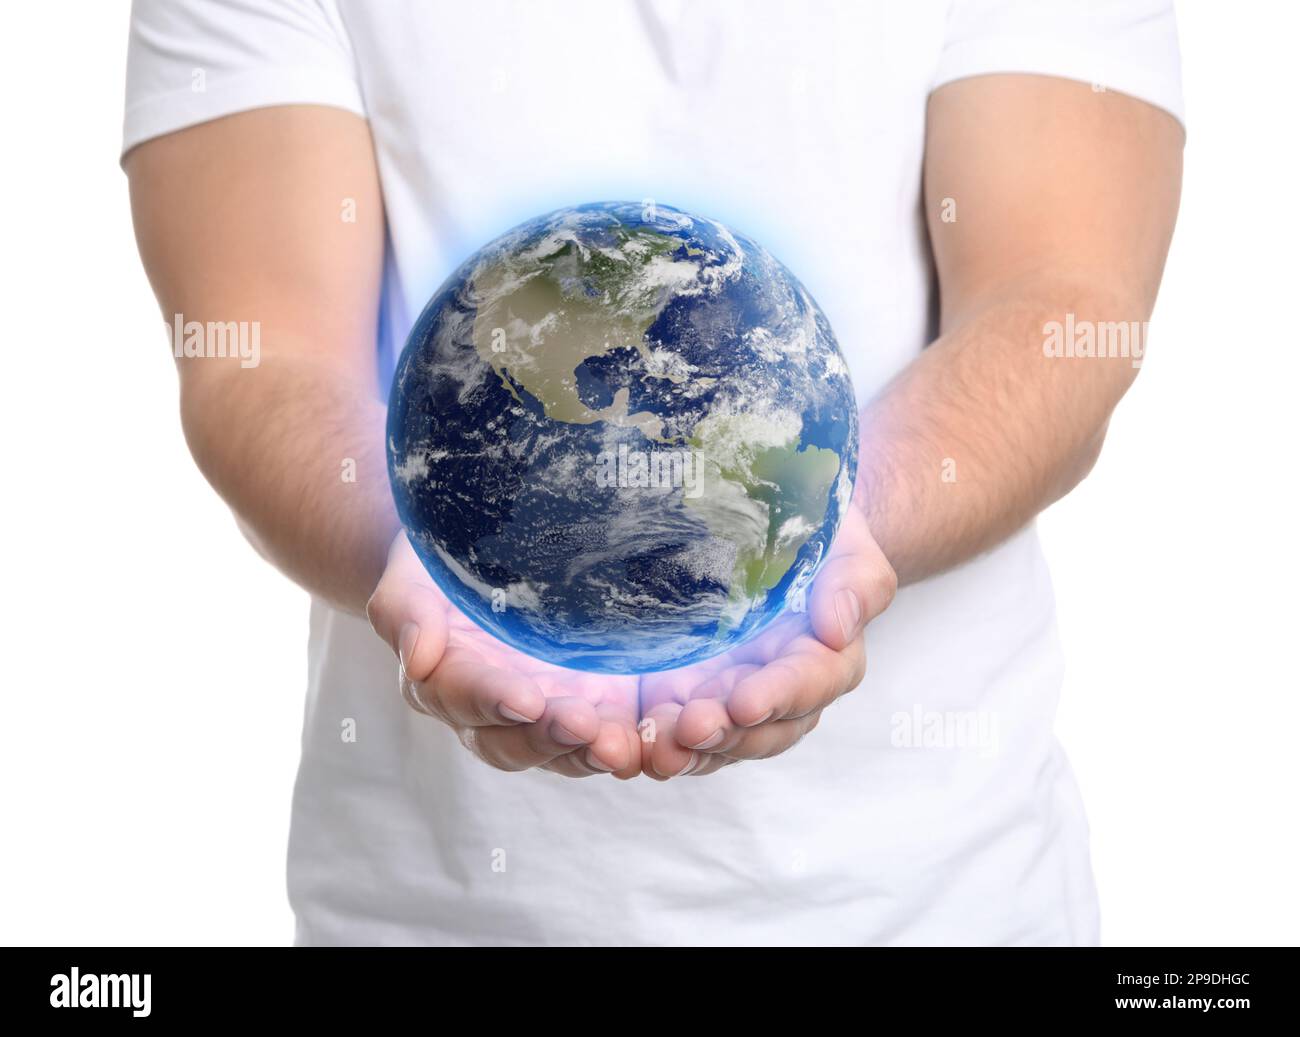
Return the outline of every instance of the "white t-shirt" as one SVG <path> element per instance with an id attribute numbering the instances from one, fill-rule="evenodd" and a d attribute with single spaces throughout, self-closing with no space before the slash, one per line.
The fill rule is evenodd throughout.
<path id="1" fill-rule="evenodd" d="M 398 696 L 393 655 L 362 621 L 315 603 L 311 617 L 308 699 L 289 854 L 289 887 L 300 943 L 616 943 L 1077 944 L 1097 941 L 1098 918 L 1084 813 L 1067 761 L 1051 730 L 1062 673 L 1049 577 L 1032 527 L 972 563 L 907 589 L 868 631 L 869 669 L 863 685 L 829 709 L 816 731 L 784 756 L 666 783 L 497 772 L 470 755 L 441 723 L 413 713 Z M 1093 82 L 1182 114 L 1175 20 L 1168 0 L 955 0 L 778 2 L 616 0 L 429 2 L 326 0 L 136 0 L 130 41 L 124 150 L 151 137 L 243 109 L 290 103 L 334 104 L 370 120 L 389 225 L 377 358 L 386 379 L 421 305 L 467 254 L 523 219 L 576 202 L 646 198 L 716 218 L 762 243 L 800 278 L 828 315 L 864 402 L 934 338 L 933 270 L 920 203 L 926 95 L 946 81 L 988 72 L 1034 72 Z M 342 718 L 356 718 L 357 741 L 340 739 Z"/>

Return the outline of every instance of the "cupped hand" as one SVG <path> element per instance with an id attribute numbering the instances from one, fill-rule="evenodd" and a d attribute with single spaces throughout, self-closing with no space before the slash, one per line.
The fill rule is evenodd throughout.
<path id="1" fill-rule="evenodd" d="M 860 510 L 850 506 L 826 564 L 813 583 L 806 613 L 790 613 L 753 641 L 717 657 L 686 668 L 641 677 L 642 770 L 659 781 L 678 776 L 709 774 L 738 761 L 766 758 L 786 751 L 817 725 L 823 710 L 840 696 L 856 687 L 865 673 L 866 659 L 863 631 L 867 623 L 887 608 L 897 589 L 897 576 L 870 534 Z"/>
<path id="2" fill-rule="evenodd" d="M 584 673 L 548 664 L 515 650 L 483 630 L 451 604 L 428 575 L 403 532 L 391 544 L 385 571 L 366 608 L 371 624 L 399 657 L 399 687 L 409 706 L 450 726 L 469 750 L 497 769 L 513 771 L 539 767 L 575 778 L 607 772 L 624 779 L 637 775 L 641 764 L 637 678 Z"/>

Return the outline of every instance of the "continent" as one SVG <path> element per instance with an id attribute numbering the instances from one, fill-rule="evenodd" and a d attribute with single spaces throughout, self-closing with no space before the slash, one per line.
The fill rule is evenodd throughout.
<path id="1" fill-rule="evenodd" d="M 480 301 L 475 315 L 472 336 L 475 350 L 517 398 L 516 384 L 541 402 L 547 419 L 573 424 L 607 423 L 635 428 L 650 440 L 663 440 L 663 420 L 651 411 L 630 410 L 631 386 L 617 386 L 603 405 L 591 405 L 584 397 L 578 371 L 586 361 L 622 350 L 633 350 L 645 368 L 670 381 L 685 381 L 687 373 L 647 343 L 646 332 L 676 291 L 698 278 L 699 262 L 672 257 L 680 245 L 673 237 L 615 222 L 608 230 L 609 243 L 603 246 L 568 235 L 552 235 L 518 256 L 505 255 L 475 273 L 471 291 Z"/>
<path id="2" fill-rule="evenodd" d="M 704 462 L 705 491 L 697 498 L 686 498 L 687 507 L 697 511 L 716 536 L 730 538 L 738 546 L 726 606 L 718 627 L 723 636 L 784 579 L 797 559 L 800 549 L 823 528 L 842 457 L 833 449 L 798 444 L 802 422 L 795 412 L 773 414 L 729 413 L 701 420 L 690 442 Z"/>

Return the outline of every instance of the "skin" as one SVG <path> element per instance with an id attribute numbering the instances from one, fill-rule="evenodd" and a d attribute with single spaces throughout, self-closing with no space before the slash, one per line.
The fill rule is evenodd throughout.
<path id="1" fill-rule="evenodd" d="M 1047 321 L 1144 321 L 1150 316 L 1177 212 L 1183 132 L 1168 114 L 1129 97 L 1047 77 L 996 74 L 949 83 L 929 98 L 924 200 L 940 287 L 941 335 L 863 410 L 860 466 L 854 502 L 802 616 L 790 615 L 749 645 L 688 669 L 635 679 L 576 674 L 532 660 L 482 632 L 446 601 L 415 558 L 393 512 L 383 448 L 385 408 L 373 358 L 384 234 L 382 200 L 367 123 L 348 112 L 309 105 L 261 109 L 202 124 L 142 144 L 125 158 L 140 252 L 166 319 L 261 321 L 263 358 L 257 368 L 211 358 L 178 360 L 182 424 L 194 458 L 257 549 L 298 584 L 339 608 L 366 616 L 400 660 L 399 688 L 410 706 L 452 727 L 466 748 L 502 770 L 540 767 L 570 776 L 701 775 L 786 751 L 817 725 L 825 708 L 859 684 L 867 668 L 864 629 L 890 604 L 898 587 L 944 571 L 998 544 L 1079 482 L 1097 459 L 1111 412 L 1137 373 L 1127 359 L 1060 360 L 1042 355 Z M 355 200 L 356 222 L 339 218 L 343 199 Z M 344 458 L 355 461 L 355 482 L 339 478 Z M 941 220 L 945 198 L 956 202 L 957 220 Z M 941 477 L 955 462 L 956 482 Z"/>

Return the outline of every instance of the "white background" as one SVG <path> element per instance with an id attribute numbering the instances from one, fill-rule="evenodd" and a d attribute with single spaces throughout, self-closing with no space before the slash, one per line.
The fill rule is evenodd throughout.
<path id="1" fill-rule="evenodd" d="M 0 943 L 288 943 L 293 931 L 284 889 L 284 860 L 305 680 L 306 596 L 256 558 L 189 460 L 179 429 L 174 375 L 153 300 L 136 258 L 118 152 L 127 4 L 21 4 L 0 38 L 6 141 L 3 180 L 4 377 L 3 382 L 3 649 L 0 672 Z M 1180 6 L 1189 135 L 1182 209 L 1141 377 L 1114 419 L 1105 453 L 1092 477 L 1041 521 L 1054 572 L 1069 669 L 1059 727 L 1089 808 L 1105 941 L 1113 944 L 1300 943 L 1297 622 L 1297 384 L 1300 344 L 1293 318 L 1300 261 L 1294 41 L 1300 36 L 1297 6 L 1259 1 Z"/>

